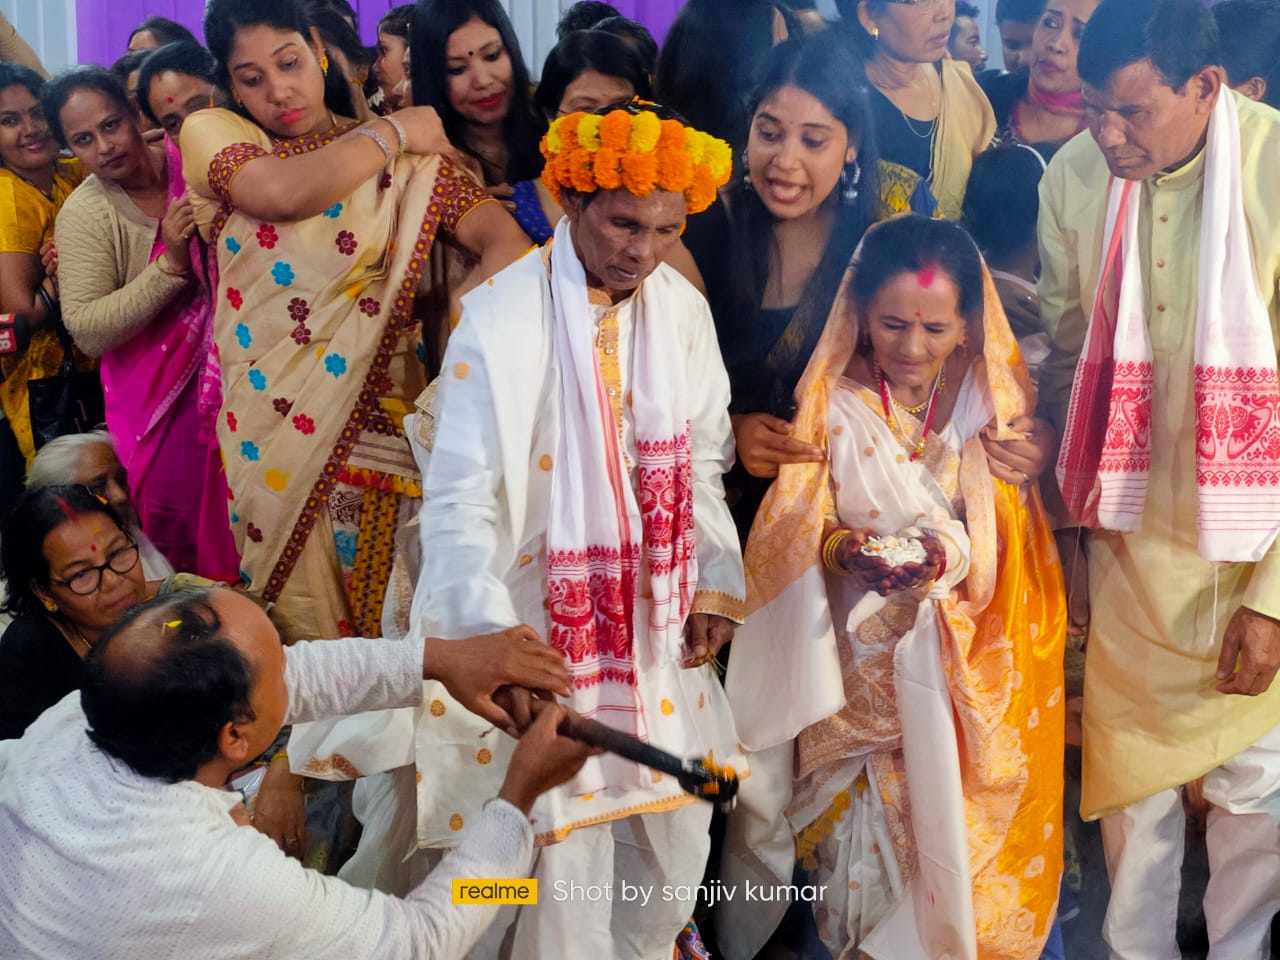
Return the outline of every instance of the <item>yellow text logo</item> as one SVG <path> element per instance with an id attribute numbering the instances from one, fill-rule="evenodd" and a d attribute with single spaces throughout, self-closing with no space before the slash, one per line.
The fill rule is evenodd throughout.
<path id="1" fill-rule="evenodd" d="M 538 881 L 534 879 L 456 879 L 452 880 L 452 903 L 457 904 L 513 904 L 517 905 L 536 904 L 538 900 Z"/>

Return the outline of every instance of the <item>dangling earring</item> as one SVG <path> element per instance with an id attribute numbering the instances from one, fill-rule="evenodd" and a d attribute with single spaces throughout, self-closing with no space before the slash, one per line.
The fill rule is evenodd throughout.
<path id="1" fill-rule="evenodd" d="M 841 200 L 847 205 L 851 205 L 856 202 L 859 194 L 858 186 L 861 176 L 861 166 L 855 159 L 851 164 L 847 164 L 842 170 L 839 183 L 841 191 Z"/>
<path id="2" fill-rule="evenodd" d="M 745 148 L 741 156 L 742 168 L 742 177 L 744 189 L 750 192 L 754 192 L 755 188 L 750 176 L 750 171 L 748 163 L 748 154 Z"/>
<path id="3" fill-rule="evenodd" d="M 42 603 L 46 611 L 51 613 L 57 611 L 57 604 L 49 597 L 42 598 Z"/>
<path id="4" fill-rule="evenodd" d="M 318 59 L 323 74 L 327 76 L 329 65 L 329 60 L 326 50 L 322 50 Z"/>

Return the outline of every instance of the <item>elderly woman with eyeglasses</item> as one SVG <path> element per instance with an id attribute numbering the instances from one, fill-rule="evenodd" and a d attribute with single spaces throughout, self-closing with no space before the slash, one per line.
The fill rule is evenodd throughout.
<path id="1" fill-rule="evenodd" d="M 124 532 L 122 521 L 111 506 L 84 487 L 56 486 L 28 490 L 11 509 L 0 538 L 7 598 L 5 610 L 15 618 L 0 639 L 0 739 L 17 738 L 46 709 L 82 685 L 84 674 L 83 662 L 102 632 L 129 608 L 149 595 L 136 543 Z"/>

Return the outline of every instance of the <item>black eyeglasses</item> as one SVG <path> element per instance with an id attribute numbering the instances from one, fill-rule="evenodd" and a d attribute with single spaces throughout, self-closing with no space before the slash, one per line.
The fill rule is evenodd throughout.
<path id="1" fill-rule="evenodd" d="M 121 547 L 107 555 L 105 564 L 84 568 L 68 579 L 51 578 L 51 583 L 66 587 L 74 593 L 81 596 L 90 596 L 100 589 L 104 571 L 109 568 L 118 575 L 123 575 L 132 571 L 139 561 L 139 548 L 136 543 L 130 542 L 127 546 Z"/>

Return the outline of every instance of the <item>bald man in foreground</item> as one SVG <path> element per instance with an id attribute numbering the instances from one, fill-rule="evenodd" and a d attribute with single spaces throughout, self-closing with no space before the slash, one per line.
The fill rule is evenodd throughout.
<path id="1" fill-rule="evenodd" d="M 491 696 L 508 684 L 567 693 L 568 674 L 559 657 L 524 627 L 464 641 L 346 640 L 296 644 L 286 652 L 266 615 L 247 598 L 228 590 L 185 592 L 137 607 L 104 636 L 89 657 L 87 685 L 43 714 L 21 739 L 0 746 L 0 956 L 42 958 L 307 958 L 461 958 L 496 914 L 497 906 L 452 904 L 453 879 L 528 877 L 533 835 L 526 815 L 539 794 L 575 775 L 590 751 L 555 734 L 562 708 L 547 709 L 523 734 L 500 792 L 466 828 L 461 844 L 404 900 L 355 887 L 306 869 L 258 831 L 240 826 L 232 816 L 241 796 L 225 787 L 229 777 L 268 748 L 284 723 L 413 704 L 421 697 L 422 679 L 440 679 L 459 702 L 507 730 L 515 726 Z"/>

